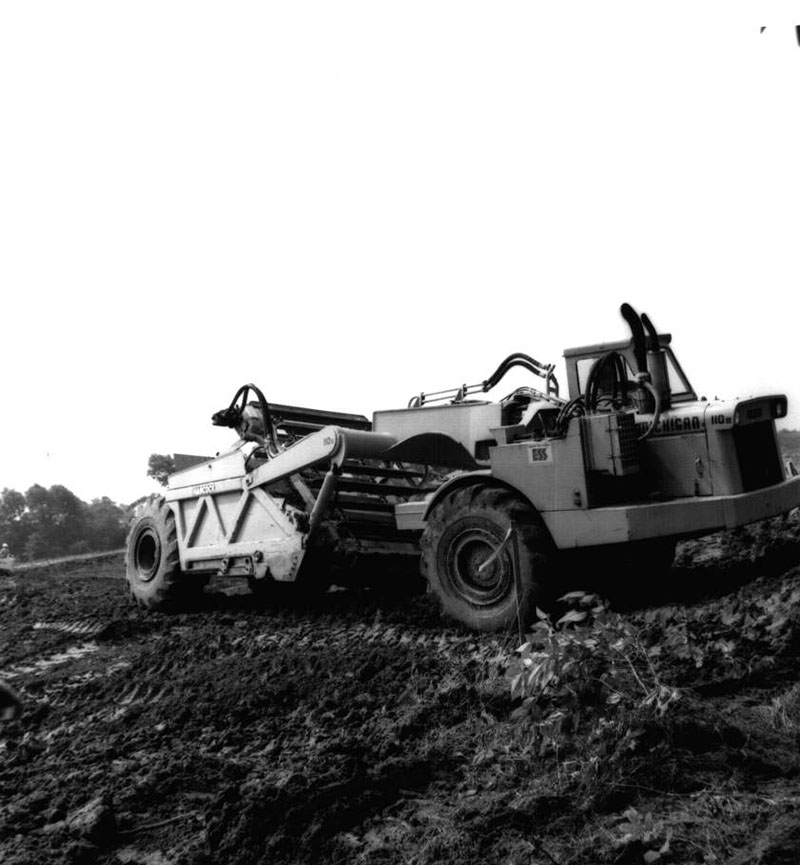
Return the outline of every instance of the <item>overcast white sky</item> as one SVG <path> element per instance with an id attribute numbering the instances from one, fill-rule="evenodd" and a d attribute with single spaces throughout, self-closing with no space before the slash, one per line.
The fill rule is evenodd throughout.
<path id="1" fill-rule="evenodd" d="M 3 360 L 0 488 L 62 483 L 86 500 L 104 495 L 125 503 L 153 489 L 145 473 L 150 452 L 214 453 L 233 440 L 209 420 L 243 382 L 255 381 L 272 401 L 366 413 L 404 405 L 412 393 L 483 380 L 511 350 L 560 363 L 564 347 L 627 336 L 618 305 L 627 300 L 668 332 L 696 389 L 710 397 L 781 391 L 790 395 L 790 426 L 800 427 L 799 255 L 800 221 L 800 55 L 790 6 L 734 3 L 336 2 L 249 3 L 159 2 L 74 2 L 4 3 L 0 9 L 0 275 Z"/>

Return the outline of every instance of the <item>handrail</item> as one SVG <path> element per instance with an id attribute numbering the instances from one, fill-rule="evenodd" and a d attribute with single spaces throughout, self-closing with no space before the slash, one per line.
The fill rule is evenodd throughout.
<path id="1" fill-rule="evenodd" d="M 420 407 L 428 403 L 449 400 L 453 403 L 462 403 L 467 396 L 478 393 L 484 393 L 494 388 L 513 367 L 520 366 L 546 380 L 546 397 L 559 397 L 559 385 L 554 373 L 555 366 L 551 364 L 543 364 L 530 356 L 520 352 L 515 352 L 505 358 L 491 376 L 479 383 L 469 385 L 465 384 L 459 387 L 435 392 L 421 393 L 411 398 L 408 404 L 409 408 Z"/>

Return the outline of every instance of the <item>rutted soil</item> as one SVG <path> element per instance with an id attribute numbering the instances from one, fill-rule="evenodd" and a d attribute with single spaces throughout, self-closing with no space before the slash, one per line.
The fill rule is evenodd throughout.
<path id="1" fill-rule="evenodd" d="M 624 716 L 588 704 L 573 734 L 548 743 L 534 733 L 532 719 L 520 719 L 504 673 L 518 642 L 517 637 L 470 634 L 443 621 L 428 597 L 388 598 L 372 593 L 334 592 L 301 609 L 257 602 L 233 580 L 213 582 L 195 610 L 178 614 L 145 613 L 128 604 L 119 557 L 0 577 L 0 675 L 22 694 L 26 707 L 21 719 L 0 725 L 0 859 L 5 865 L 141 863 L 145 865 L 280 865 L 284 863 L 584 863 L 795 863 L 800 861 L 800 688 L 796 686 L 800 643 L 800 521 L 792 519 L 682 547 L 669 579 L 647 593 L 617 592 L 623 618 L 651 649 L 659 679 L 681 694 L 662 714 L 646 709 Z"/>

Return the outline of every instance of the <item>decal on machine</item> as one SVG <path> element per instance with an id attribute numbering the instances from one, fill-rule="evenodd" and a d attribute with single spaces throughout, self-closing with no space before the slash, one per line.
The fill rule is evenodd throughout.
<path id="1" fill-rule="evenodd" d="M 686 415 L 682 416 L 662 418 L 651 435 L 658 436 L 679 435 L 689 433 L 700 433 L 704 431 L 705 427 L 702 417 L 698 415 Z M 637 429 L 641 432 L 646 432 L 649 427 L 649 422 L 640 420 L 637 424 Z"/>
<path id="2" fill-rule="evenodd" d="M 207 495 L 213 493 L 216 489 L 216 484 L 212 482 L 194 486 L 192 488 L 192 495 L 197 496 Z"/>
<path id="3" fill-rule="evenodd" d="M 528 447 L 528 456 L 530 464 L 541 464 L 550 463 L 553 461 L 551 444 L 547 443 L 543 443 L 534 445 Z"/>

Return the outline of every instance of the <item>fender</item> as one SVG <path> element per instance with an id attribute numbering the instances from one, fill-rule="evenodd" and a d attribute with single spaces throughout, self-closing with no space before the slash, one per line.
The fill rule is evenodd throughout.
<path id="1" fill-rule="evenodd" d="M 429 514 L 442 498 L 454 490 L 475 485 L 507 489 L 521 498 L 535 508 L 532 502 L 521 491 L 510 484 L 493 477 L 490 469 L 486 469 L 459 474 L 444 482 L 426 501 L 426 506 L 422 518 L 423 522 L 427 521 Z"/>
<path id="2" fill-rule="evenodd" d="M 479 468 L 480 464 L 476 461 L 463 444 L 446 434 L 438 432 L 425 432 L 408 437 L 390 447 L 381 454 L 382 459 L 412 463 L 416 462 L 452 468 L 473 470 Z"/>

